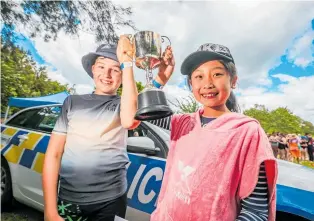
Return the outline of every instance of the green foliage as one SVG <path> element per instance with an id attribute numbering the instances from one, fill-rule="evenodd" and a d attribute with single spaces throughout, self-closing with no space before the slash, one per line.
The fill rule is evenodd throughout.
<path id="1" fill-rule="evenodd" d="M 267 109 L 264 105 L 260 105 L 256 104 L 253 108 L 248 109 L 244 111 L 245 115 L 252 117 L 258 120 L 263 128 L 267 133 L 279 132 L 284 133 L 292 133 L 301 134 L 310 133 L 314 135 L 314 125 L 310 122 L 302 119 L 291 112 L 288 108 L 284 107 L 280 107 L 274 110 Z M 174 102 L 168 101 L 172 104 L 179 109 L 177 113 L 191 113 L 195 112 L 199 109 L 200 105 L 191 94 L 188 98 L 178 99 Z"/>
<path id="2" fill-rule="evenodd" d="M 314 162 L 310 161 L 301 161 L 301 163 L 299 163 L 310 168 L 314 169 Z"/>
<path id="3" fill-rule="evenodd" d="M 190 95 L 186 98 L 180 99 L 176 99 L 175 102 L 169 101 L 170 103 L 179 109 L 178 112 L 179 113 L 192 113 L 196 112 L 199 108 L 200 106 L 198 102 L 197 102 L 193 96 L 194 95 Z"/>
<path id="4" fill-rule="evenodd" d="M 29 31 L 30 37 L 41 36 L 43 37 L 45 41 L 54 40 L 57 38 L 59 33 L 62 32 L 72 36 L 78 36 L 81 30 L 82 31 L 95 35 L 95 41 L 104 43 L 111 44 L 117 41 L 118 37 L 116 33 L 116 30 L 123 27 L 130 27 L 135 29 L 133 22 L 128 18 L 132 15 L 132 11 L 130 7 L 123 7 L 116 4 L 109 0 L 99 1 L 26 1 L 28 0 L 14 1 L 1 1 L 1 22 L 5 27 L 2 33 L 3 40 L 13 43 L 15 39 L 14 28 L 22 26 Z"/>
<path id="5" fill-rule="evenodd" d="M 140 92 L 144 89 L 144 85 L 140 82 L 136 82 L 136 84 L 138 92 Z M 121 96 L 122 90 L 122 85 L 121 85 L 117 92 L 117 94 Z"/>
<path id="6" fill-rule="evenodd" d="M 248 116 L 252 117 L 258 120 L 265 131 L 269 131 L 268 125 L 269 119 L 270 118 L 268 109 L 263 105 L 255 105 L 255 107 L 244 111 L 244 114 Z"/>
<path id="7" fill-rule="evenodd" d="M 314 126 L 311 122 L 307 121 L 303 121 L 302 119 L 301 124 L 301 131 L 304 131 L 306 133 L 312 133 L 310 134 L 314 135 Z"/>
<path id="8" fill-rule="evenodd" d="M 34 61 L 30 57 L 26 52 L 19 48 L 11 45 L 1 45 L 1 102 L 1 112 L 4 113 L 7 107 L 8 101 L 10 97 L 34 97 L 47 95 L 56 93 L 67 90 L 67 85 L 61 85 L 58 81 L 53 81 L 48 78 L 46 68 L 44 67 L 38 67 Z"/>
<path id="9" fill-rule="evenodd" d="M 303 134 L 307 132 L 314 134 L 314 127 L 312 123 L 304 120 L 292 113 L 288 108 L 284 107 L 280 107 L 276 109 L 271 111 L 267 109 L 264 105 L 257 105 L 256 103 L 255 107 L 244 111 L 245 115 L 252 117 L 258 120 L 263 128 L 267 133 L 279 132 L 284 133 L 290 133 Z"/>

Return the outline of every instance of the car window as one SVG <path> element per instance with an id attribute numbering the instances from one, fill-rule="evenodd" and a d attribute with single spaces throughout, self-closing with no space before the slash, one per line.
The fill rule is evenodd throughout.
<path id="1" fill-rule="evenodd" d="M 22 128 L 39 131 L 42 132 L 51 133 L 53 129 L 58 117 L 61 113 L 61 107 L 57 106 L 53 106 L 55 107 L 47 107 L 35 109 L 28 110 L 21 113 L 8 122 L 7 125 Z"/>
<path id="2" fill-rule="evenodd" d="M 30 109 L 32 110 L 27 110 L 19 114 L 12 119 L 7 122 L 6 124 L 10 126 L 16 127 L 29 129 L 33 129 L 33 116 L 41 109 Z"/>
<path id="3" fill-rule="evenodd" d="M 128 133 L 128 137 L 147 137 L 148 132 L 147 129 L 143 128 L 141 125 L 139 126 L 135 129 L 133 130 L 129 130 Z"/>
<path id="4" fill-rule="evenodd" d="M 37 114 L 42 116 L 41 119 L 41 120 L 37 126 L 36 129 L 40 131 L 51 133 L 55 125 L 58 118 L 61 113 L 61 107 L 46 107 L 39 111 Z"/>
<path id="5" fill-rule="evenodd" d="M 155 135 L 148 127 L 143 125 L 144 124 L 140 124 L 136 129 L 128 131 L 128 137 L 147 137 L 153 140 L 155 147 L 160 148 L 161 151 L 154 156 L 162 158 L 166 158 L 167 153 L 167 149 L 164 147 L 163 142 L 160 141 L 161 138 Z"/>

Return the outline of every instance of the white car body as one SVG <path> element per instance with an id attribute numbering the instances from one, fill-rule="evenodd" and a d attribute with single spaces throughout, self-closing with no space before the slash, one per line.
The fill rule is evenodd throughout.
<path id="1" fill-rule="evenodd" d="M 24 109 L 7 120 L 1 127 L 1 154 L 8 163 L 11 175 L 13 197 L 20 202 L 41 211 L 44 209 L 43 202 L 43 196 L 41 176 L 44 156 L 50 136 L 50 134 L 37 130 L 10 126 L 10 120 L 26 111 L 44 108 L 60 108 L 60 105 L 49 105 Z M 129 186 L 127 194 L 128 201 L 127 220 L 145 221 L 149 220 L 150 214 L 155 209 L 165 167 L 165 162 L 166 153 L 163 157 L 149 156 L 139 153 L 129 153 L 130 162 L 128 169 L 127 177 Z M 279 173 L 277 185 L 277 210 L 297 215 L 306 218 L 310 220 L 314 220 L 314 170 L 303 166 L 284 161 L 278 160 L 279 169 Z M 143 121 L 142 126 L 150 134 L 148 139 L 143 131 L 144 137 L 133 137 L 128 139 L 128 145 L 132 146 L 155 145 L 147 149 L 157 148 L 162 149 L 159 153 L 166 152 L 169 145 L 170 133 L 167 131 L 149 123 Z M 150 139 L 153 135 L 158 141 L 151 142 Z"/>

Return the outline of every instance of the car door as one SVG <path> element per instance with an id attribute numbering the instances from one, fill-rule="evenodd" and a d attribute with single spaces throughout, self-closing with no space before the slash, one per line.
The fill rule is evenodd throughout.
<path id="1" fill-rule="evenodd" d="M 17 191 L 13 191 L 17 194 L 16 198 L 21 201 L 29 205 L 39 208 L 43 207 L 43 197 L 41 177 L 45 153 L 49 142 L 50 134 L 59 115 L 62 107 L 54 106 L 49 107 L 35 108 L 21 113 L 6 123 L 7 128 L 17 129 L 18 131 L 11 141 L 12 144 L 10 149 L 5 152 L 4 156 L 9 162 L 14 163 L 14 179 Z"/>
<path id="2" fill-rule="evenodd" d="M 128 190 L 127 195 L 128 201 L 127 220 L 149 220 L 150 214 L 155 210 L 156 204 L 162 181 L 164 169 L 165 169 L 165 160 L 167 153 L 168 147 L 158 135 L 157 133 L 150 128 L 144 123 L 140 123 L 142 124 L 137 128 L 135 130 L 129 131 L 128 137 L 148 138 L 152 140 L 156 148 L 159 149 L 154 156 L 149 156 L 145 154 L 133 152 L 134 153 L 129 152 L 130 163 L 128 166 L 127 178 L 128 182 Z"/>

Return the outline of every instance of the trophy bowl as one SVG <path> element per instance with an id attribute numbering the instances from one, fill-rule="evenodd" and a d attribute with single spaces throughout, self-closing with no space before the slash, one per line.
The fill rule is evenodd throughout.
<path id="1" fill-rule="evenodd" d="M 161 44 L 162 40 L 161 36 L 157 33 L 150 31 L 140 31 L 134 35 L 135 53 L 135 63 L 138 68 L 145 70 L 152 70 L 156 68 L 161 64 L 160 60 L 162 52 L 162 49 Z"/>
<path id="2" fill-rule="evenodd" d="M 160 89 L 156 88 L 153 84 L 153 77 L 152 70 L 156 69 L 161 64 L 162 52 L 162 43 L 164 42 L 164 38 L 167 38 L 171 45 L 171 43 L 168 37 L 159 35 L 158 33 L 150 31 L 140 31 L 133 36 L 133 42 L 135 46 L 135 64 L 138 68 L 146 71 L 146 83 L 145 87 L 143 91 L 139 93 L 138 98 L 138 109 L 136 114 L 135 119 L 142 121 L 154 120 L 167 117 L 173 114 L 173 112 L 169 106 L 164 92 Z"/>

